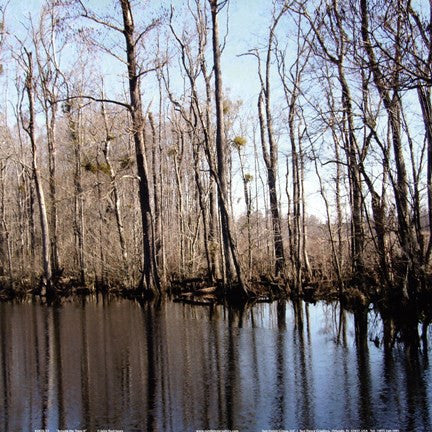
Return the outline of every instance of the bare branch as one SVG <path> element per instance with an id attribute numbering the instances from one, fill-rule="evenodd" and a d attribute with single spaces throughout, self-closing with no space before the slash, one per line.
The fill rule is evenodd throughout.
<path id="1" fill-rule="evenodd" d="M 96 23 L 112 29 L 118 32 L 124 34 L 124 29 L 120 28 L 109 22 L 105 21 L 94 15 L 90 14 L 88 10 L 83 3 L 82 0 L 78 0 L 79 3 L 83 11 L 83 12 L 82 16 Z"/>
<path id="2" fill-rule="evenodd" d="M 62 99 L 59 99 L 55 101 L 51 101 L 51 103 L 56 103 L 67 102 L 71 100 L 81 99 L 85 99 L 90 100 L 95 102 L 108 103 L 118 105 L 123 107 L 130 111 L 132 109 L 131 108 L 130 104 L 111 99 L 100 98 L 96 98 L 92 96 L 84 95 L 79 95 L 77 96 L 70 96 L 66 98 Z"/>
<path id="3" fill-rule="evenodd" d="M 139 34 L 134 43 L 135 47 L 137 45 L 141 38 L 145 36 L 148 33 L 155 28 L 160 25 L 162 19 L 158 18 L 156 19 L 155 19 Z"/>

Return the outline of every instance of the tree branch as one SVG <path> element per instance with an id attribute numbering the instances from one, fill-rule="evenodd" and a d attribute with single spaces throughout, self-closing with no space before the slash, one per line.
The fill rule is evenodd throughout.
<path id="1" fill-rule="evenodd" d="M 80 99 L 87 99 L 92 101 L 105 103 L 109 103 L 121 106 L 125 108 L 130 112 L 131 108 L 130 104 L 111 99 L 100 98 L 96 98 L 92 96 L 84 95 L 79 95 L 77 96 L 70 96 L 66 98 L 62 99 L 59 99 L 55 101 L 50 101 L 52 105 L 53 104 L 61 102 L 67 102 L 71 100 Z"/>
<path id="2" fill-rule="evenodd" d="M 92 15 L 89 14 L 88 10 L 83 3 L 82 0 L 78 0 L 78 2 L 82 8 L 83 12 L 82 16 L 96 23 L 112 29 L 118 32 L 123 34 L 124 30 L 118 27 L 111 23 L 102 20 L 96 16 Z"/>

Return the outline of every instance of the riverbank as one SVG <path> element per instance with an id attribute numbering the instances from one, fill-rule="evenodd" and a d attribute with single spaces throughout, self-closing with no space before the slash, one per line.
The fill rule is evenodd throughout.
<path id="1" fill-rule="evenodd" d="M 289 285 L 279 280 L 265 278 L 253 281 L 248 292 L 252 294 L 247 298 L 236 295 L 236 288 L 224 286 L 221 282 L 212 284 L 204 278 L 193 278 L 172 280 L 166 290 L 160 295 L 146 296 L 134 288 L 96 283 L 83 286 L 74 278 L 64 278 L 58 281 L 55 287 L 55 294 L 50 296 L 43 295 L 41 288 L 27 280 L 18 281 L 12 284 L 3 284 L 0 289 L 0 302 L 22 301 L 32 299 L 50 305 L 59 305 L 75 297 L 97 296 L 128 299 L 144 305 L 151 301 L 159 302 L 166 298 L 174 302 L 209 308 L 213 308 L 220 305 L 238 310 L 243 310 L 260 303 L 291 302 L 295 303 L 301 301 L 312 304 L 322 301 L 329 304 L 338 303 L 345 310 L 361 316 L 372 310 L 376 311 L 392 325 L 386 330 L 386 344 L 394 345 L 399 340 L 418 347 L 427 337 L 427 331 L 432 320 L 432 295 L 430 290 L 423 290 L 415 302 L 386 297 L 384 291 L 378 287 L 371 287 L 367 290 L 353 286 L 340 290 L 332 283 L 310 284 L 304 287 L 299 293 L 290 289 Z M 419 334 L 419 324 L 421 329 Z"/>

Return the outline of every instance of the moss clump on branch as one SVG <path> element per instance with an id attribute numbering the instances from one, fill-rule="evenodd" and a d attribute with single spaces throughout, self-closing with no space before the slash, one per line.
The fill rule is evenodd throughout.
<path id="1" fill-rule="evenodd" d="M 125 156 L 119 159 L 120 167 L 122 169 L 126 169 L 130 168 L 133 164 L 132 158 L 129 156 Z"/>
<path id="2" fill-rule="evenodd" d="M 110 168 L 109 164 L 105 163 L 93 163 L 89 161 L 86 161 L 82 166 L 85 170 L 94 174 L 98 172 L 108 175 L 110 174 Z"/>
<path id="3" fill-rule="evenodd" d="M 245 173 L 244 177 L 244 181 L 247 183 L 251 182 L 253 179 L 253 175 L 249 173 Z"/>
<path id="4" fill-rule="evenodd" d="M 245 147 L 245 146 L 247 142 L 246 138 L 242 136 L 236 136 L 233 140 L 233 145 L 239 150 Z"/>

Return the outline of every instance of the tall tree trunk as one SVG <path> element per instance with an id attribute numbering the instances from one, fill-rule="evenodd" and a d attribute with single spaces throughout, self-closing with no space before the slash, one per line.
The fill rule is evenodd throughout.
<path id="1" fill-rule="evenodd" d="M 300 252 L 302 259 L 303 277 L 307 280 L 309 280 L 311 275 L 311 268 L 310 264 L 308 251 L 307 246 L 307 241 L 308 237 L 307 233 L 306 214 L 306 203 L 304 185 L 305 184 L 304 179 L 305 170 L 304 163 L 304 155 L 302 143 L 302 139 L 300 139 L 299 142 L 300 174 L 300 190 L 301 212 L 301 243 Z"/>
<path id="2" fill-rule="evenodd" d="M 58 237 L 58 221 L 57 198 L 56 175 L 56 109 L 57 105 L 53 103 L 50 109 L 50 114 L 46 113 L 47 136 L 49 173 L 49 187 L 50 209 L 50 232 L 52 233 L 51 238 L 51 255 L 53 271 L 54 275 L 58 274 L 60 270 L 59 254 L 58 249 L 59 240 Z"/>
<path id="3" fill-rule="evenodd" d="M 36 63 L 38 68 L 39 82 L 41 90 L 40 101 L 44 112 L 48 155 L 49 188 L 48 192 L 49 200 L 49 219 L 51 243 L 50 248 L 53 276 L 58 279 L 61 272 L 59 258 L 58 219 L 56 174 L 57 166 L 56 119 L 58 107 L 59 106 L 56 102 L 57 96 L 57 83 L 61 73 L 58 66 L 56 44 L 56 25 L 58 18 L 54 2 L 42 8 L 39 23 L 39 31 L 33 34 L 33 43 L 35 47 Z"/>
<path id="4" fill-rule="evenodd" d="M 281 18 L 287 9 L 285 3 L 279 13 L 274 19 L 271 27 L 269 33 L 265 65 L 265 76 L 263 80 L 259 69 L 259 74 L 261 82 L 261 90 L 258 101 L 258 113 L 260 122 L 262 147 L 264 159 L 267 170 L 267 177 L 269 196 L 275 258 L 275 276 L 283 275 L 285 268 L 285 258 L 279 210 L 279 202 L 277 192 L 278 152 L 278 146 L 274 136 L 271 108 L 270 67 L 276 28 Z M 266 135 L 268 142 L 268 148 L 267 150 Z M 264 119 L 263 112 L 266 114 Z"/>
<path id="5" fill-rule="evenodd" d="M 315 172 L 319 181 L 320 191 L 323 200 L 325 205 L 326 214 L 327 218 L 326 222 L 330 241 L 331 247 L 331 258 L 338 282 L 339 294 L 343 293 L 344 287 L 344 283 L 342 275 L 340 263 L 337 251 L 335 244 L 336 243 L 331 222 L 330 207 L 325 191 L 323 182 L 322 177 L 318 168 L 318 158 L 312 144 L 312 151 L 314 160 Z"/>
<path id="6" fill-rule="evenodd" d="M 8 225 L 6 220 L 5 193 L 5 177 L 4 173 L 6 168 L 2 160 L 0 164 L 0 223 L 2 234 L 0 239 L 1 245 L 1 250 L 3 257 L 6 256 L 7 269 L 7 273 L 9 280 L 9 285 L 12 290 L 13 288 L 13 276 L 12 255 L 10 237 L 10 233 Z M 2 268 L 2 275 L 4 274 L 3 263 L 1 264 Z"/>
<path id="7" fill-rule="evenodd" d="M 157 140 L 158 142 L 159 164 L 160 165 L 159 174 L 156 179 L 157 189 L 155 193 L 159 204 L 157 209 L 155 209 L 155 218 L 157 221 L 157 227 L 155 231 L 155 257 L 160 276 L 161 284 L 164 285 L 167 279 L 166 268 L 165 238 L 163 229 L 164 215 L 163 209 L 164 207 L 164 200 L 163 187 L 165 180 L 164 171 L 162 168 L 164 165 L 164 157 L 166 160 L 166 155 L 164 155 L 162 147 L 162 131 L 164 131 L 164 140 L 166 140 L 166 130 L 163 126 L 162 115 L 163 107 L 162 84 L 160 73 L 158 73 L 159 101 L 159 116 Z"/>
<path id="8" fill-rule="evenodd" d="M 337 251 L 339 262 L 342 269 L 343 267 L 343 251 L 342 232 L 343 220 L 342 216 L 341 195 L 342 173 L 340 156 L 338 138 L 337 140 L 336 135 L 334 132 L 334 143 L 336 163 L 335 191 L 336 211 L 336 216 L 337 236 L 338 242 Z"/>
<path id="9" fill-rule="evenodd" d="M 73 147 L 74 157 L 74 229 L 76 253 L 78 265 L 79 281 L 82 286 L 86 285 L 87 262 L 85 254 L 84 221 L 84 194 L 82 184 L 82 157 L 81 140 L 79 128 L 80 126 L 80 109 L 79 107 L 76 114 L 77 119 L 74 118 L 74 114 L 72 111 L 72 105 L 70 101 L 66 105 L 65 113 L 67 118 L 71 143 Z"/>
<path id="10" fill-rule="evenodd" d="M 295 130 L 295 116 L 298 91 L 299 78 L 297 75 L 297 80 L 294 85 L 289 102 L 289 112 L 288 116 L 289 132 L 291 147 L 292 171 L 292 216 L 291 233 L 292 255 L 294 275 L 294 289 L 297 294 L 300 294 L 302 290 L 302 281 L 303 259 L 301 248 L 302 239 L 301 220 L 301 192 L 300 157 Z"/>
<path id="11" fill-rule="evenodd" d="M 112 191 L 114 206 L 115 216 L 121 251 L 122 259 L 122 263 L 126 285 L 129 285 L 130 281 L 128 258 L 128 254 L 124 230 L 122 210 L 121 209 L 120 196 L 118 188 L 116 174 L 112 165 L 110 155 L 110 145 L 113 138 L 110 133 L 107 116 L 104 104 L 102 103 L 101 107 L 105 130 L 105 140 L 103 150 L 105 162 L 108 168 Z"/>
<path id="12" fill-rule="evenodd" d="M 342 90 L 342 104 L 344 112 L 344 127 L 343 127 L 345 138 L 344 148 L 347 156 L 348 172 L 350 188 L 351 211 L 352 213 L 351 220 L 351 254 L 353 273 L 357 281 L 361 286 L 364 274 L 364 238 L 362 206 L 363 197 L 362 199 L 361 181 L 357 158 L 357 151 L 358 147 L 355 134 L 353 111 L 350 90 L 345 75 L 342 59 L 341 58 L 338 67 L 339 79 Z"/>
<path id="13" fill-rule="evenodd" d="M 217 214 L 217 194 L 215 182 L 213 176 L 209 176 L 209 234 L 209 244 L 211 264 L 211 271 L 212 279 L 216 280 L 221 278 L 221 268 L 218 251 L 221 247 L 218 241 L 219 224 Z M 207 72 L 206 64 L 204 60 L 204 56 L 202 56 L 201 69 L 205 82 L 206 93 L 205 114 L 205 121 L 203 129 L 208 161 L 213 170 L 213 152 L 211 138 L 212 134 L 211 111 L 211 102 L 212 94 L 209 74 Z"/>
<path id="14" fill-rule="evenodd" d="M 25 258 L 26 248 L 25 250 L 27 232 L 26 227 L 27 220 L 25 212 L 26 212 L 26 207 L 25 202 L 27 197 L 25 193 L 26 191 L 25 170 L 21 169 L 17 176 L 17 184 L 16 203 L 19 210 L 18 216 L 19 236 L 19 268 L 22 275 L 26 274 L 25 273 Z"/>
<path id="15" fill-rule="evenodd" d="M 155 259 L 158 269 L 162 268 L 162 236 L 161 209 L 159 187 L 159 183 L 160 179 L 157 173 L 162 171 L 161 164 L 161 154 L 159 151 L 159 160 L 157 158 L 157 152 L 161 144 L 161 138 L 157 134 L 153 114 L 149 111 L 148 117 L 151 129 L 152 143 L 151 159 L 153 182 L 153 191 L 154 213 L 154 237 Z M 161 115 L 159 118 L 159 123 L 161 120 Z M 159 167 L 157 164 L 159 162 Z"/>
<path id="16" fill-rule="evenodd" d="M 200 161 L 199 146 L 195 143 L 193 150 L 193 158 L 194 174 L 197 191 L 198 202 L 203 221 L 203 238 L 204 248 L 207 266 L 207 274 L 209 281 L 214 281 L 214 275 L 212 267 L 211 251 L 210 246 L 209 237 L 208 214 L 206 206 L 204 190 L 200 173 Z"/>
<path id="17" fill-rule="evenodd" d="M 39 210 L 42 241 L 42 263 L 43 267 L 42 290 L 42 295 L 46 294 L 48 295 L 53 294 L 54 288 L 52 285 L 52 269 L 50 251 L 50 237 L 47 214 L 44 191 L 42 186 L 41 177 L 37 161 L 37 146 L 35 134 L 35 116 L 34 95 L 33 64 L 32 53 L 26 50 L 27 58 L 28 61 L 25 85 L 29 104 L 29 117 L 28 126 L 24 127 L 30 139 L 32 158 L 32 168 Z"/>
<path id="18" fill-rule="evenodd" d="M 390 142 L 384 146 L 380 143 L 377 144 L 383 149 L 384 155 L 382 165 L 381 194 L 379 194 L 373 181 L 367 173 L 363 161 L 364 158 L 360 158 L 359 169 L 371 196 L 371 204 L 373 220 L 374 234 L 374 242 L 379 259 L 379 264 L 378 275 L 384 291 L 388 292 L 392 285 L 392 275 L 388 256 L 386 218 L 386 196 L 387 180 L 389 176 L 389 164 Z M 378 136 L 374 128 L 376 121 L 369 106 L 369 83 L 366 72 L 362 72 L 362 93 L 363 95 L 362 106 L 364 121 L 364 139 L 363 148 L 370 148 L 370 142 L 373 138 L 378 139 Z"/>
<path id="19" fill-rule="evenodd" d="M 274 273 L 277 277 L 282 273 L 285 267 L 284 247 L 283 243 L 280 218 L 276 184 L 277 162 L 277 151 L 275 147 L 275 143 L 273 137 L 272 127 L 268 125 L 268 120 L 266 123 L 263 113 L 263 91 L 261 91 L 258 103 L 258 113 L 261 135 L 261 141 L 264 159 L 267 170 L 267 182 L 269 194 L 271 221 L 272 228 L 275 263 Z M 266 131 L 268 136 L 272 136 L 270 147 L 270 153 L 267 149 Z"/>
<path id="20" fill-rule="evenodd" d="M 429 233 L 429 239 L 425 257 L 426 265 L 430 262 L 432 251 L 432 115 L 431 92 L 431 87 L 418 87 L 417 93 L 421 108 L 423 120 L 425 128 L 425 134 L 427 145 L 427 195 L 428 211 Z"/>
<path id="21" fill-rule="evenodd" d="M 251 279 L 252 273 L 252 242 L 251 235 L 252 237 L 251 228 L 251 220 L 252 206 L 250 188 L 250 183 L 252 179 L 251 175 L 245 172 L 245 170 L 241 146 L 237 146 L 241 174 L 243 185 L 243 191 L 246 207 L 246 213 L 247 235 L 247 245 L 248 267 L 248 278 Z"/>
<path id="22" fill-rule="evenodd" d="M 99 178 L 101 174 L 98 170 L 97 174 L 98 178 L 97 187 L 97 191 L 99 219 L 98 223 L 99 227 L 99 259 L 100 267 L 99 276 L 96 284 L 96 289 L 100 289 L 104 290 L 107 286 L 106 267 L 106 253 L 105 255 L 106 241 L 104 233 L 106 225 L 106 210 L 102 196 L 102 188 L 101 182 Z"/>
<path id="23" fill-rule="evenodd" d="M 137 49 L 134 24 L 130 1 L 128 0 L 119 0 L 122 11 L 127 58 L 128 78 L 130 101 L 130 111 L 132 122 L 138 175 L 139 177 L 139 196 L 142 224 L 143 246 L 143 270 L 138 289 L 142 294 L 152 295 L 156 292 L 160 292 L 160 283 L 155 255 L 153 224 L 149 183 L 149 177 L 145 150 L 144 133 L 144 120 L 140 88 L 140 76 L 138 72 L 136 47 Z"/>
<path id="24" fill-rule="evenodd" d="M 332 11 L 337 27 L 337 58 L 330 57 L 337 67 L 338 78 L 341 88 L 341 100 L 343 112 L 342 125 L 342 133 L 348 169 L 348 175 L 350 190 L 351 218 L 351 254 L 352 270 L 356 283 L 363 285 L 364 271 L 364 241 L 363 218 L 363 200 L 361 179 L 359 169 L 358 155 L 359 150 L 355 133 L 353 104 L 349 85 L 346 76 L 344 64 L 345 60 L 347 36 L 343 27 L 343 23 L 339 8 L 338 0 L 333 0 L 333 7 Z"/>
<path id="25" fill-rule="evenodd" d="M 309 61 L 310 51 L 306 40 L 301 41 L 301 31 L 299 26 L 297 32 L 297 60 L 290 68 L 290 78 L 287 77 L 286 66 L 286 53 L 276 50 L 276 58 L 278 66 L 278 71 L 283 87 L 288 110 L 288 125 L 291 148 L 292 176 L 292 198 L 289 193 L 289 168 L 287 164 L 287 196 L 289 200 L 289 213 L 288 227 L 290 250 L 290 259 L 292 264 L 294 289 L 299 295 L 301 293 L 303 280 L 310 278 L 310 268 L 306 245 L 306 232 L 304 188 L 304 159 L 302 147 L 302 141 L 304 133 L 301 129 L 301 122 L 296 122 L 299 112 L 298 97 L 299 99 L 301 81 L 305 68 Z M 292 200 L 292 211 L 290 206 Z"/>
<path id="26" fill-rule="evenodd" d="M 31 177 L 29 170 L 23 163 L 18 172 L 17 204 L 19 209 L 20 248 L 20 268 L 23 275 L 30 269 L 30 277 L 31 279 L 35 268 L 34 243 L 34 230 L 33 191 Z M 21 161 L 24 161 L 24 156 L 25 152 L 22 134 L 22 123 L 20 120 L 20 111 L 19 104 L 17 104 L 16 111 L 16 126 L 19 144 L 19 156 Z"/>
<path id="27" fill-rule="evenodd" d="M 28 251 L 28 255 L 30 259 L 31 266 L 30 271 L 31 275 L 31 280 L 33 281 L 34 270 L 36 267 L 36 230 L 35 209 L 36 202 L 35 194 L 35 183 L 29 179 L 26 182 L 28 189 L 28 193 L 29 199 L 28 201 L 27 212 L 29 223 L 29 236 L 27 244 Z M 32 171 L 32 179 L 33 177 L 33 169 Z"/>
<path id="28" fill-rule="evenodd" d="M 385 81 L 383 72 L 377 60 L 370 38 L 368 5 L 367 0 L 360 0 L 361 18 L 361 28 L 362 38 L 367 56 L 369 68 L 372 74 L 375 85 L 385 107 L 388 117 L 396 168 L 396 182 L 394 182 L 393 187 L 398 218 L 399 233 L 404 263 L 404 267 L 400 276 L 402 280 L 400 294 L 405 298 L 416 298 L 417 283 L 421 278 L 421 272 L 418 245 L 412 229 L 408 203 L 409 196 L 408 189 L 408 178 L 404 159 L 401 135 L 401 128 L 398 72 L 392 71 L 395 75 L 393 82 L 393 96 L 391 96 Z M 400 45 L 396 50 L 396 64 L 400 59 Z M 399 68 L 397 63 L 394 68 Z M 396 39 L 400 37 L 399 30 L 398 35 Z M 394 42 L 398 45 L 398 39 Z"/>
<path id="29" fill-rule="evenodd" d="M 179 236 L 180 244 L 179 251 L 180 257 L 178 265 L 179 265 L 179 272 L 181 276 L 184 276 L 186 271 L 185 265 L 186 257 L 186 248 L 185 244 L 186 236 L 185 232 L 186 230 L 185 226 L 186 226 L 184 212 L 183 183 L 182 185 L 183 174 L 181 168 L 183 156 L 184 140 L 184 131 L 178 131 L 178 144 L 173 156 L 176 183 L 177 193 L 177 212 L 179 231 Z"/>
<path id="30" fill-rule="evenodd" d="M 225 138 L 224 123 L 221 54 L 219 41 L 218 18 L 218 12 L 220 7 L 224 5 L 227 1 L 218 2 L 218 0 L 209 0 L 211 10 L 212 22 L 212 31 L 213 53 L 215 81 L 216 124 L 216 140 L 217 174 L 218 200 L 221 222 L 223 246 L 225 262 L 224 271 L 225 281 L 229 286 L 234 282 L 236 277 L 240 295 L 247 295 L 244 279 L 238 256 L 237 247 L 233 238 L 231 219 L 228 208 L 228 199 L 229 199 L 227 187 L 228 176 L 227 167 L 227 144 Z"/>

